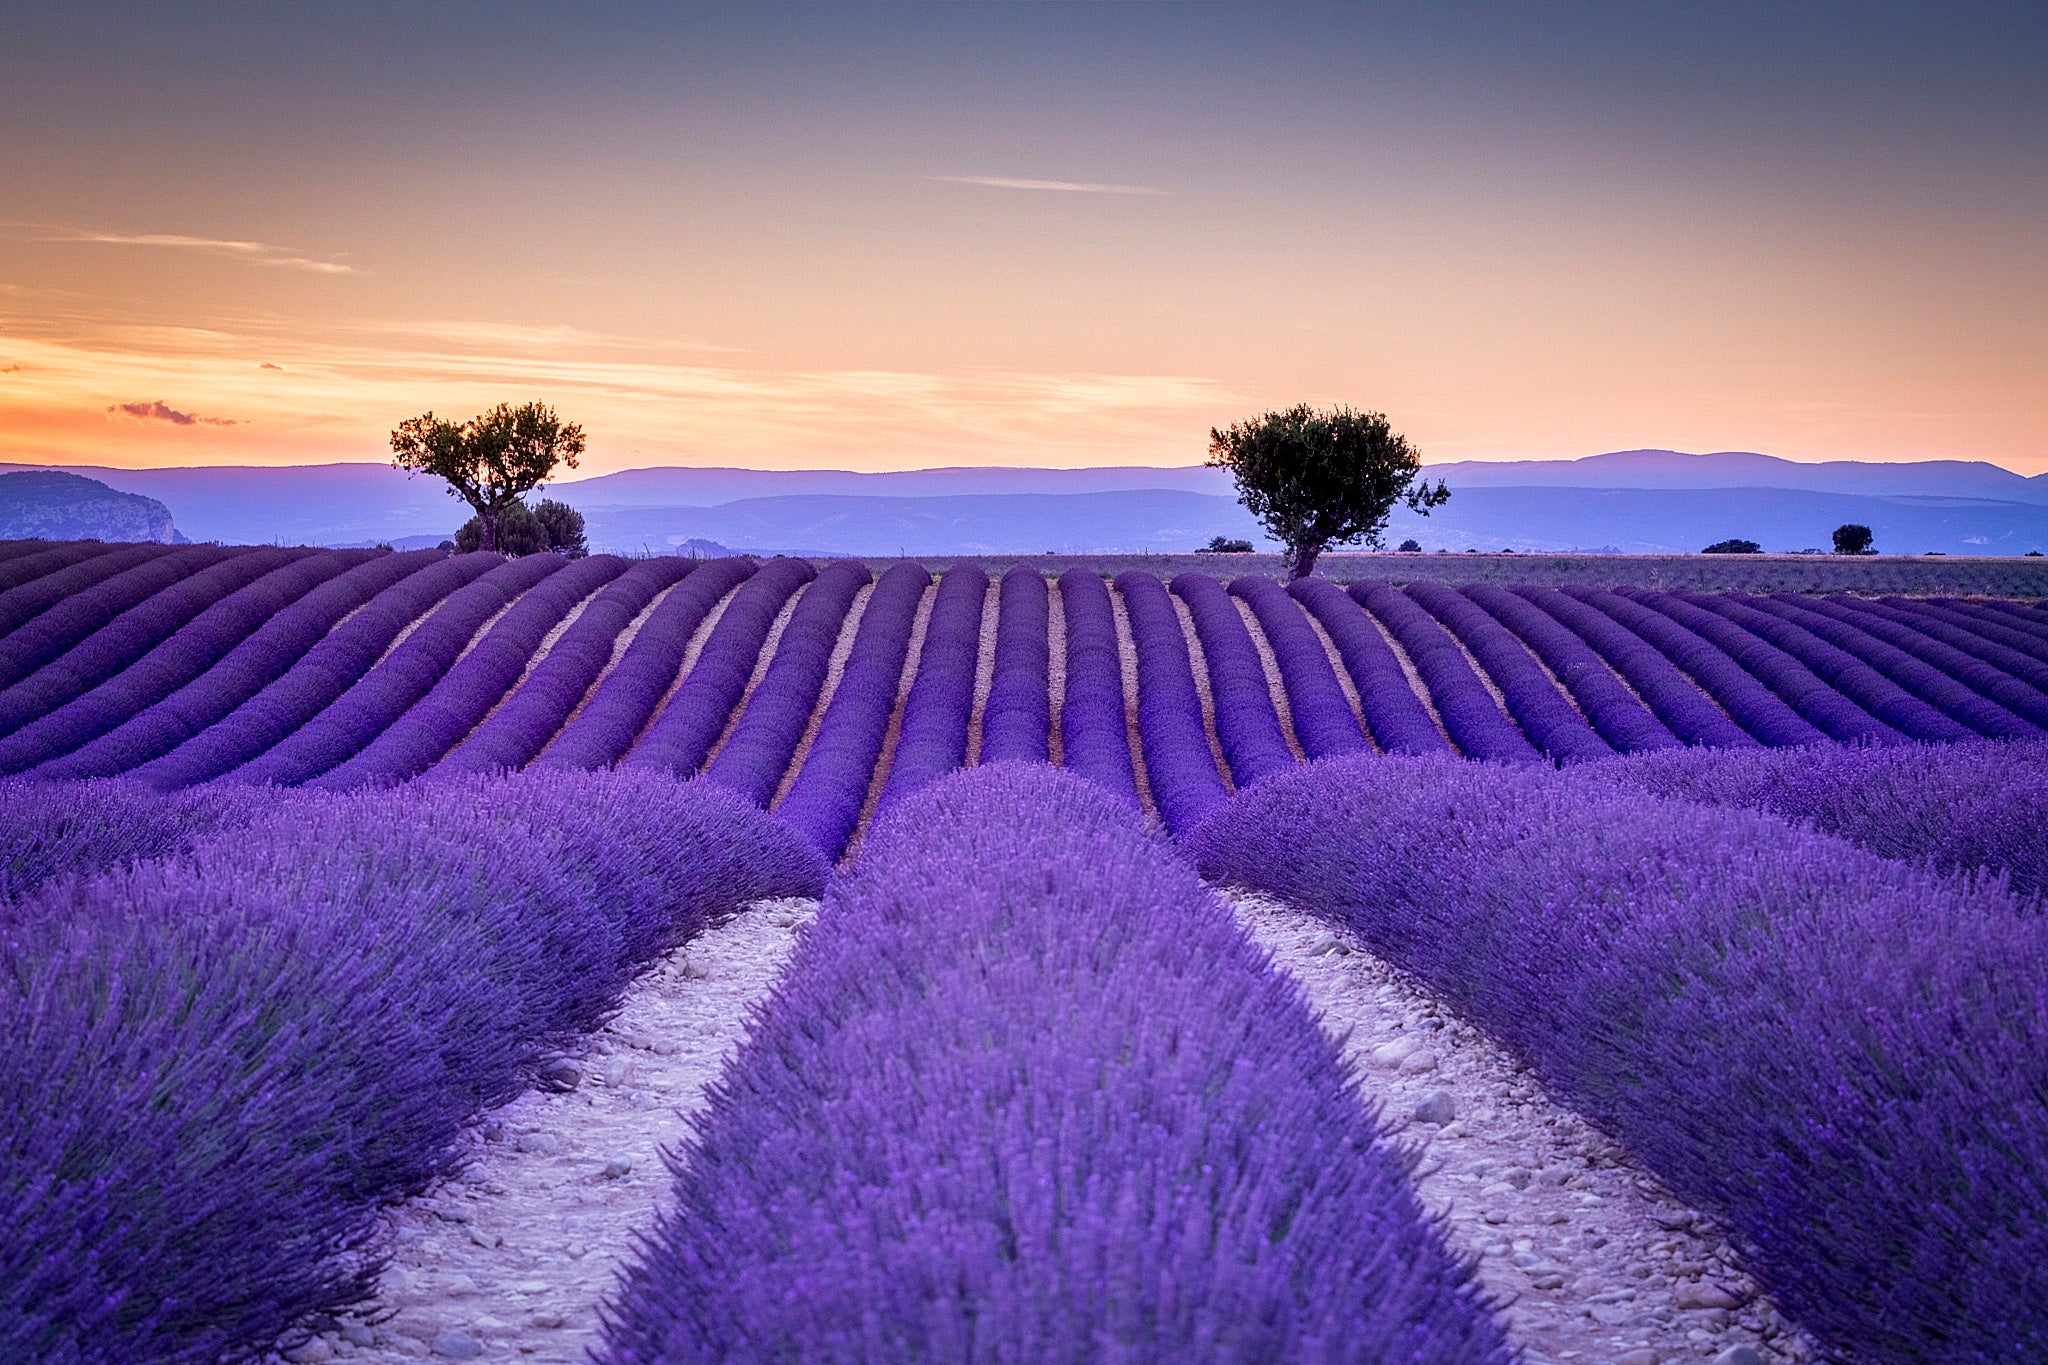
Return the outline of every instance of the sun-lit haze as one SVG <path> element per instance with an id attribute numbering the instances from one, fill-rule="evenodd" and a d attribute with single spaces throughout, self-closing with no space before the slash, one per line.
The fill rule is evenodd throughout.
<path id="1" fill-rule="evenodd" d="M 156 465 L 383 460 L 389 428 L 424 409 L 462 417 L 499 400 L 544 399 L 589 431 L 585 473 L 671 463 L 881 469 L 951 464 L 1194 464 L 1210 426 L 1304 399 L 1384 409 L 1435 460 L 1574 456 L 1633 447 L 1758 450 L 1797 459 L 1979 459 L 2035 474 L 2048 464 L 2048 7 L 2018 1 L 1961 5 L 1458 7 L 1081 4 L 579 8 L 563 6 L 10 7 L 0 48 L 0 461 Z"/>

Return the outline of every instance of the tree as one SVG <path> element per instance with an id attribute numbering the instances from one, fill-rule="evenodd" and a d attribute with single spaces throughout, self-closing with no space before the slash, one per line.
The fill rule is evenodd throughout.
<path id="1" fill-rule="evenodd" d="M 1702 554 L 1756 554 L 1761 552 L 1758 542 L 1737 538 L 1733 538 L 1720 541 L 1705 547 Z"/>
<path id="2" fill-rule="evenodd" d="M 511 505 L 552 476 L 558 463 L 574 468 L 586 445 L 580 425 L 561 423 L 547 405 L 530 402 L 514 408 L 505 403 L 462 424 L 436 418 L 431 411 L 400 424 L 390 437 L 395 467 L 435 475 L 448 481 L 451 494 L 469 503 L 479 522 L 479 549 L 497 549 L 500 519 Z"/>
<path id="3" fill-rule="evenodd" d="M 510 557 L 552 552 L 568 558 L 579 558 L 589 554 L 581 513 L 555 500 L 544 500 L 531 509 L 516 501 L 500 512 L 496 551 Z M 479 550 L 481 541 L 481 520 L 472 516 L 457 532 L 452 546 L 459 552 L 467 553 Z"/>
<path id="4" fill-rule="evenodd" d="M 1249 540 L 1218 536 L 1213 538 L 1208 545 L 1198 550 L 1197 553 L 1251 553 L 1254 547 Z"/>
<path id="5" fill-rule="evenodd" d="M 1419 553 L 1422 549 L 1421 543 L 1413 538 L 1403 540 L 1397 548 L 1398 552 L 1405 553 Z"/>
<path id="6" fill-rule="evenodd" d="M 1449 499 L 1448 488 L 1416 483 L 1420 455 L 1406 438 L 1392 431 L 1385 415 L 1339 407 L 1326 412 L 1301 405 L 1212 432 L 1207 465 L 1230 469 L 1244 504 L 1288 550 L 1291 579 L 1309 575 L 1319 554 L 1330 545 L 1363 540 L 1376 547 L 1393 505 L 1400 500 L 1420 515 Z"/>
<path id="7" fill-rule="evenodd" d="M 1865 525 L 1849 523 L 1837 527 L 1833 533 L 1833 552 L 1840 555 L 1861 555 L 1875 553 L 1873 545 L 1874 538 L 1871 529 Z"/>
<path id="8" fill-rule="evenodd" d="M 584 517 L 578 510 L 557 500 L 543 499 L 533 507 L 533 515 L 545 531 L 548 549 L 570 559 L 586 557 L 589 552 Z"/>

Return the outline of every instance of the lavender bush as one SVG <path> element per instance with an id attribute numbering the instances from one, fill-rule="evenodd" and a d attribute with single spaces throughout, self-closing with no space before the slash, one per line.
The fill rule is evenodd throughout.
<path id="1" fill-rule="evenodd" d="M 245 822 L 254 812 L 238 794 L 203 788 L 188 792 L 163 793 L 139 783 L 117 779 L 78 782 L 12 778 L 0 782 L 0 903 L 26 895 L 56 877 L 79 876 L 184 852 L 200 839 Z"/>
<path id="2" fill-rule="evenodd" d="M 1995 884 L 1941 877 L 1757 813 L 1658 801 L 1593 778 L 1432 762 L 1341 759 L 1278 777 L 1219 809 L 1184 841 L 1207 876 L 1276 894 L 1347 925 L 1530 1063 L 1551 1091 L 1601 1125 L 1686 1202 L 1714 1213 L 1773 1300 L 1836 1360 L 1982 1361 L 2042 1358 L 2048 1338 L 2048 916 Z M 1656 765 L 1694 757 L 1670 753 L 1629 761 Z"/>
<path id="3" fill-rule="evenodd" d="M 15 1119 L 0 1166 L 0 1356 L 10 1360 L 209 1362 L 257 1357 L 298 1317 L 364 1298 L 381 1266 L 375 1206 L 452 1172 L 458 1125 L 518 1092 L 547 1042 L 600 1021 L 638 964 L 757 895 L 816 893 L 823 869 L 807 848 L 726 792 L 647 776 L 554 774 L 345 796 L 292 795 L 267 818 L 173 860 L 63 884 L 0 911 L 0 1018 L 11 1044 L 0 1056 L 0 1102 Z"/>
<path id="4" fill-rule="evenodd" d="M 878 807 L 883 809 L 965 763 L 979 654 L 980 629 L 989 582 L 984 571 L 970 562 L 947 569 L 938 582 L 920 651 L 917 669 L 908 693 Z"/>
<path id="5" fill-rule="evenodd" d="M 1311 612 L 1329 635 L 1359 693 L 1360 707 L 1373 740 L 1384 753 L 1441 754 L 1452 752 L 1448 741 L 1410 685 L 1408 677 L 1369 615 L 1338 586 L 1320 579 L 1306 578 L 1292 581 L 1286 591 Z"/>
<path id="6" fill-rule="evenodd" d="M 1058 580 L 1065 638 L 1065 675 L 1060 717 L 1062 767 L 1093 781 L 1133 810 L 1141 808 L 1130 746 L 1130 719 L 1124 690 L 1121 651 L 1112 601 L 1102 577 L 1083 568 L 1063 571 Z"/>
<path id="7" fill-rule="evenodd" d="M 131 664 L 95 681 L 88 676 L 78 678 L 80 692 L 0 742 L 0 773 L 19 772 L 68 753 L 124 723 L 206 672 L 270 619 L 322 583 L 374 556 L 373 551 L 333 551 L 290 558 L 237 590 L 228 591 Z M 181 588 L 194 588 L 219 569 L 259 568 L 265 560 L 252 554 L 187 579 Z M 140 616 L 173 594 L 167 591 L 136 611 Z M 65 665 L 68 659 L 37 674 L 36 682 Z M 98 661 L 80 660 L 89 669 Z"/>
<path id="8" fill-rule="evenodd" d="M 1000 581 L 998 615 L 990 689 L 983 711 L 978 761 L 985 764 L 1002 761 L 1049 762 L 1051 729 L 1049 592 L 1045 577 L 1033 568 L 1019 566 L 1006 572 Z"/>
<path id="9" fill-rule="evenodd" d="M 918 607 L 931 581 L 928 571 L 907 562 L 888 569 L 878 581 L 863 614 L 846 665 L 794 781 L 774 810 L 777 817 L 799 832 L 828 860 L 836 860 L 845 849 L 863 810 L 896 705 Z"/>
<path id="10" fill-rule="evenodd" d="M 2048 661 L 2048 641 L 2008 614 L 1995 611 L 1981 605 L 1946 599 L 1926 601 L 1894 597 L 1879 599 L 1882 605 L 1924 618 L 1948 623 L 2040 661 Z"/>
<path id="11" fill-rule="evenodd" d="M 2048 663 L 1934 616 L 1922 616 L 1880 603 L 1844 596 L 1808 601 L 1811 608 L 1849 621 L 1879 637 L 1931 661 L 1993 699 L 2040 725 L 2038 694 L 2048 695 Z"/>
<path id="12" fill-rule="evenodd" d="M 484 625 L 545 578 L 563 569 L 569 561 L 542 553 L 505 562 L 453 593 L 334 701 L 279 741 L 273 748 L 215 779 L 239 784 L 296 786 L 319 776 L 357 754 L 435 686 Z"/>
<path id="13" fill-rule="evenodd" d="M 124 545 L 68 541 L 40 553 L 0 565 L 0 641 L 49 609 L 117 575 L 171 553 L 176 547 L 160 544 Z"/>
<path id="14" fill-rule="evenodd" d="M 1468 757 L 1515 763 L 1540 761 L 1541 755 L 1502 711 L 1453 638 L 1410 598 L 1381 582 L 1354 583 L 1349 590 L 1353 599 L 1368 610 L 1402 646 L 1427 689 L 1450 737 Z"/>
<path id="15" fill-rule="evenodd" d="M 1595 732 L 1524 645 L 1480 607 L 1455 590 L 1436 583 L 1421 582 L 1409 585 L 1405 592 L 1457 637 L 1497 686 L 1508 709 L 1528 739 L 1555 763 L 1566 764 L 1611 757 L 1615 750 Z"/>
<path id="16" fill-rule="evenodd" d="M 1205 574 L 1184 573 L 1172 579 L 1171 590 L 1185 602 L 1202 649 L 1212 697 L 1216 734 L 1237 786 L 1244 787 L 1274 772 L 1293 767 L 1298 760 L 1280 723 L 1262 660 L 1234 600 L 1216 580 Z"/>
<path id="17" fill-rule="evenodd" d="M 1834 747 L 1819 751 L 1765 751 L 1655 755 L 1601 767 L 1597 775 L 1664 798 L 1762 810 L 1852 842 L 1879 856 L 1929 864 L 1948 872 L 1979 870 L 2007 874 L 2014 889 L 2028 895 L 2048 895 L 2048 740 L 2014 742 L 1970 741 L 1955 745 L 1903 745 L 1877 749 Z"/>
<path id="18" fill-rule="evenodd" d="M 252 552 L 246 547 L 232 550 L 211 546 L 182 547 L 150 558 L 83 591 L 73 591 L 0 640 L 0 706 L 23 681 L 107 627 L 134 608 L 186 578 L 222 562 Z"/>
<path id="19" fill-rule="evenodd" d="M 1721 710 L 1720 705 L 1655 646 L 1610 616 L 1552 588 L 1517 586 L 1507 590 L 1542 615 L 1529 618 L 1505 608 L 1505 600 L 1492 596 L 1494 588 L 1468 589 L 1468 593 L 1531 644 L 1566 681 L 1613 744 L 1628 751 L 1655 750 L 1656 743 L 1623 743 L 1622 735 L 1648 740 L 1651 735 L 1619 720 L 1613 703 L 1592 700 L 1609 680 L 1595 670 L 1602 661 L 1621 677 L 1671 734 L 1686 744 L 1728 748 L 1754 748 L 1759 742 Z M 1544 617 L 1598 656 L 1589 662 L 1541 622 Z M 1763 690 L 1724 657 L 1725 670 L 1759 693 Z M 1665 622 L 1674 639 L 1690 635 L 1673 623 Z M 1640 613 L 1634 604 L 1615 599 L 1621 608 Z M 1693 636 L 1691 643 L 1704 652 L 1711 649 Z M 1791 720 L 1803 726 L 1781 703 L 1775 703 Z"/>
<path id="20" fill-rule="evenodd" d="M 399 634 L 450 595 L 506 561 L 494 554 L 471 554 L 442 559 L 393 583 L 346 619 L 249 697 L 231 700 L 245 689 L 246 675 L 229 675 L 216 684 L 214 672 L 196 682 L 197 699 L 187 699 L 190 710 L 204 717 L 228 706 L 227 712 L 167 752 L 130 770 L 135 777 L 167 790 L 211 779 L 269 750 L 335 700 L 379 660 Z M 288 642 L 295 646 L 318 621 L 296 621 Z M 263 659 L 256 664 L 265 672 L 275 660 Z"/>
<path id="21" fill-rule="evenodd" d="M 712 560 L 692 572 L 652 612 L 610 672 L 601 679 L 587 701 L 535 761 L 540 768 L 589 769 L 610 766 L 632 746 L 675 683 L 691 638 L 713 608 L 756 571 L 756 562 L 743 556 Z"/>
<path id="22" fill-rule="evenodd" d="M 1210 1361 L 1509 1362 L 1512 1352 L 1415 1200 L 1400 1156 L 1379 1141 L 1333 1044 L 1318 1030 L 1295 985 L 1275 971 L 1189 869 L 1138 829 L 1134 812 L 1096 784 L 1042 765 L 996 764 L 955 775 L 905 799 L 878 822 L 853 870 L 839 881 L 677 1165 L 676 1196 L 611 1312 L 607 1365 L 705 1360 Z"/>
<path id="23" fill-rule="evenodd" d="M 2038 602 L 2024 603 L 2005 601 L 1988 601 L 1981 605 L 2012 617 L 2021 628 L 2031 630 L 2044 640 L 2048 640 L 2048 611 L 2044 611 Z"/>
<path id="24" fill-rule="evenodd" d="M 1461 589 L 1466 600 L 1530 649 L 1569 692 L 1592 727 L 1611 748 L 1622 752 L 1644 752 L 1679 747 L 1683 744 L 1617 677 L 1588 644 L 1554 617 L 1510 591 L 1493 585 L 1477 584 Z M 1686 683 L 1686 689 L 1697 699 L 1699 691 Z M 1480 655 L 1491 672 L 1495 665 Z M 1423 601 L 1414 585 L 1409 592 Z M 1637 641 L 1637 650 L 1649 649 Z"/>
<path id="25" fill-rule="evenodd" d="M 600 555 L 576 559 L 518 597 L 415 703 L 354 755 L 309 783 L 327 790 L 345 790 L 364 785 L 390 785 L 426 770 L 471 732 L 522 677 L 544 639 L 577 606 L 624 571 L 628 562 L 616 556 Z"/>
<path id="26" fill-rule="evenodd" d="M 1901 734 L 1822 681 L 1805 663 L 1770 641 L 1709 610 L 1668 593 L 1627 589 L 1618 594 L 1688 629 L 1714 645 L 1826 735 L 1842 742 L 1882 744 L 1901 742 Z"/>
<path id="27" fill-rule="evenodd" d="M 1999 677 L 1994 670 L 1963 658 L 1926 638 L 1911 641 L 1921 653 L 1909 654 L 1875 630 L 1866 628 L 1857 614 L 1806 602 L 1788 593 L 1770 598 L 1736 597 L 1738 603 L 1787 621 L 1855 658 L 1962 727 L 1993 739 L 2038 736 L 2039 728 L 1936 665 L 1935 660 L 1973 672 L 1982 681 Z M 2033 692 L 2009 679 L 2002 679 L 2016 696 Z M 2036 697 L 2043 714 L 2048 716 L 2048 696 Z M 1959 738 L 1963 735 L 1920 736 L 1927 739 Z"/>
<path id="28" fill-rule="evenodd" d="M 1358 719 L 1340 685 L 1320 636 L 1309 623 L 1302 607 L 1273 580 L 1246 574 L 1229 583 L 1229 593 L 1244 600 L 1256 617 L 1272 651 L 1288 700 L 1293 731 L 1307 757 L 1314 758 L 1366 751 L 1368 744 Z"/>
<path id="29" fill-rule="evenodd" d="M 1165 587 L 1151 574 L 1132 570 L 1119 575 L 1114 584 L 1124 603 L 1137 659 L 1137 721 L 1150 791 L 1161 820 L 1171 832 L 1187 828 L 1229 792 L 1212 749 L 1182 624 Z"/>
<path id="30" fill-rule="evenodd" d="M 860 590 L 873 580 L 868 568 L 858 561 L 844 560 L 827 565 L 806 588 L 782 634 L 767 670 L 707 771 L 706 778 L 740 794 L 757 807 L 766 808 L 776 794 L 819 700 L 847 614 Z"/>
<path id="31" fill-rule="evenodd" d="M 441 774 L 514 770 L 524 767 L 558 731 L 613 656 L 617 638 L 660 593 L 678 583 L 696 567 L 696 561 L 677 556 L 662 556 L 635 563 L 594 597 L 519 684 L 511 696 L 434 767 Z"/>
<path id="32" fill-rule="evenodd" d="M 1768 747 L 1787 747 L 1826 743 L 1830 737 L 1802 716 L 1719 645 L 1679 621 L 1615 593 L 1567 586 L 1557 590 L 1562 596 L 1601 613 L 1663 654 L 1713 698 L 1742 729 Z M 1761 643 L 1703 612 L 1696 615 L 1717 634 L 1732 630 L 1743 647 L 1758 647 Z"/>
<path id="33" fill-rule="evenodd" d="M 1971 731 L 1918 698 L 1853 652 L 1830 642 L 1803 625 L 1780 615 L 1759 610 L 1739 597 L 1686 594 L 1676 599 L 1717 614 L 1770 643 L 1807 668 L 1838 696 L 1830 700 L 1846 699 L 1898 733 L 1913 739 L 1931 742 L 1950 742 L 1973 737 Z"/>
<path id="34" fill-rule="evenodd" d="M 138 547 L 124 544 L 91 541 L 55 542 L 37 540 L 15 543 L 21 551 L 0 564 L 0 593 L 7 593 L 20 586 L 100 555 L 137 548 L 158 553 L 166 552 L 173 547 L 156 544 Z M 6 599 L 0 597 L 0 622 L 5 622 L 12 614 L 5 609 Z"/>
<path id="35" fill-rule="evenodd" d="M 653 768 L 681 778 L 695 774 L 729 722 L 755 672 L 767 635 L 790 597 L 817 576 L 815 569 L 805 560 L 777 557 L 767 562 L 739 588 L 711 632 L 690 671 L 620 765 L 629 768 Z"/>

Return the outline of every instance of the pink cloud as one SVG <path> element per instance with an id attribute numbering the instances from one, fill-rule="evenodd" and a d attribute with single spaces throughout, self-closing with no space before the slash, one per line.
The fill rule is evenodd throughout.
<path id="1" fill-rule="evenodd" d="M 179 411 L 158 400 L 150 403 L 136 402 L 113 405 L 106 410 L 109 415 L 119 416 L 123 415 L 143 420 L 158 420 L 181 426 L 203 425 L 218 426 L 230 426 L 238 424 L 237 420 L 195 415 Z"/>

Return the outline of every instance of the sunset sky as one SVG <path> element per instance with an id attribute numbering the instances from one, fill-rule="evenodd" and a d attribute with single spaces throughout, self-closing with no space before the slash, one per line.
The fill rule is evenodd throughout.
<path id="1" fill-rule="evenodd" d="M 499 400 L 544 399 L 589 431 L 585 473 L 676 463 L 879 469 L 952 464 L 1199 463 L 1209 427 L 1300 400 L 1382 409 L 1435 460 L 1574 456 L 1633 447 L 1758 450 L 1802 460 L 1962 458 L 2048 472 L 2048 4 L 1277 5 L 1108 3 L 670 6 L 462 5 L 5 5 L 0 42 L 0 460 L 135 465 L 383 460 L 389 428 L 424 409 L 461 417 Z"/>

